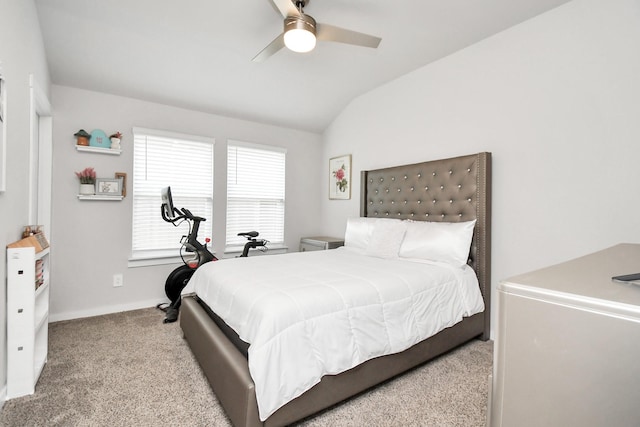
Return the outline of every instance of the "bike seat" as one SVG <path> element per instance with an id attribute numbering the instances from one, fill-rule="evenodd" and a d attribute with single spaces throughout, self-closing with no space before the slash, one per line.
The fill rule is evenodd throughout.
<path id="1" fill-rule="evenodd" d="M 258 236 L 259 234 L 259 232 L 255 231 L 249 231 L 251 232 L 246 232 L 238 233 L 238 236 L 244 236 L 250 238 L 254 238 Z"/>

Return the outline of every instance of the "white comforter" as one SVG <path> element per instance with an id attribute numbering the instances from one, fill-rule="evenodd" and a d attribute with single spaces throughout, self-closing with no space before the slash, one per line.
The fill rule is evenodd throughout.
<path id="1" fill-rule="evenodd" d="M 475 274 L 470 268 L 456 268 L 441 264 L 382 259 L 366 256 L 345 247 L 333 250 L 228 259 L 206 264 L 197 270 L 182 294 L 195 293 L 249 344 L 248 357 L 249 369 L 255 384 L 260 417 L 263 421 L 279 408 L 317 384 L 323 375 L 340 373 L 372 358 L 402 351 L 471 315 L 483 310 L 484 306 Z"/>

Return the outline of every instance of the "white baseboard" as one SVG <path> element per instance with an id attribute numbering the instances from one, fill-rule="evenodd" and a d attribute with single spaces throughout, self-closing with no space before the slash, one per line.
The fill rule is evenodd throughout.
<path id="1" fill-rule="evenodd" d="M 98 307 L 91 309 L 70 312 L 54 313 L 50 313 L 49 318 L 49 323 L 56 322 L 103 315 L 146 308 L 155 307 L 157 304 L 169 302 L 167 299 L 154 299 L 156 300 L 139 301 L 134 303 L 128 304 L 109 306 Z"/>
<path id="2" fill-rule="evenodd" d="M 7 393 L 6 384 L 0 390 L 0 411 L 1 413 L 4 404 L 7 399 Z"/>

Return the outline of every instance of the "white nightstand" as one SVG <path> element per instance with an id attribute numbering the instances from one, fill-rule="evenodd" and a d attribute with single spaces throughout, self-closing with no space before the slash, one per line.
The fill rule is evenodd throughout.
<path id="1" fill-rule="evenodd" d="M 300 252 L 333 249 L 344 245 L 344 239 L 322 236 L 317 237 L 305 237 L 301 239 L 300 244 Z"/>

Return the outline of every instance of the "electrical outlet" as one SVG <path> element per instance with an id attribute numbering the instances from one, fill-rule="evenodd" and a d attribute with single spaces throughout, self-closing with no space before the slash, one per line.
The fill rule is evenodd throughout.
<path id="1" fill-rule="evenodd" d="M 113 287 L 122 287 L 123 285 L 123 275 L 121 274 L 114 274 L 113 277 Z"/>

